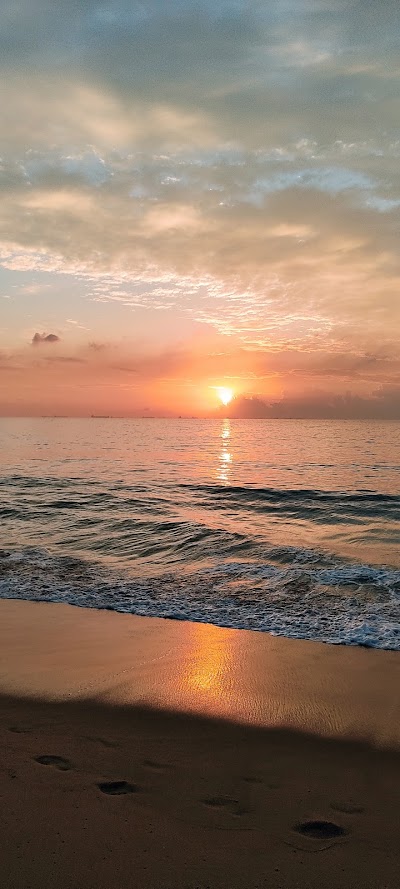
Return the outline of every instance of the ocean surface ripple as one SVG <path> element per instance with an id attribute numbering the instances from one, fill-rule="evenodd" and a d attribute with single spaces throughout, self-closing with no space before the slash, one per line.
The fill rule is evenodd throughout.
<path id="1" fill-rule="evenodd" d="M 180 423 L 174 421 L 4 420 L 0 423 L 2 470 L 0 477 L 0 519 L 3 537 L 0 555 L 0 597 L 58 602 L 169 618 L 193 620 L 333 643 L 400 649 L 400 424 L 204 421 Z"/>

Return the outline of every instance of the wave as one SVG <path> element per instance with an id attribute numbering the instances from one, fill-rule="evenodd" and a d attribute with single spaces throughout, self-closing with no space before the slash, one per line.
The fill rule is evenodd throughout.
<path id="1" fill-rule="evenodd" d="M 367 490 L 350 492 L 338 491 L 327 491 L 315 489 L 295 489 L 255 487 L 180 484 L 181 488 L 197 492 L 209 506 L 216 505 L 220 508 L 233 508 L 237 507 L 266 512 L 276 510 L 289 513 L 297 512 L 310 514 L 313 510 L 316 516 L 323 513 L 325 522 L 329 513 L 336 522 L 342 517 L 347 521 L 350 516 L 359 516 L 361 520 L 367 517 L 379 517 L 400 520 L 400 496 L 395 494 L 385 494 Z"/>
<path id="2" fill-rule="evenodd" d="M 273 543 L 290 540 L 299 547 L 316 540 L 316 544 L 343 556 L 358 550 L 360 557 L 379 563 L 385 560 L 397 565 L 400 519 L 400 496 L 364 490 L 351 492 L 325 490 L 208 484 L 156 484 L 151 482 L 130 484 L 104 480 L 48 477 L 39 480 L 28 476 L 9 476 L 1 480 L 0 519 L 3 523 L 3 540 L 14 545 L 21 539 L 33 546 L 44 543 L 52 548 L 87 558 L 111 559 L 129 569 L 139 562 L 141 571 L 165 571 L 174 566 L 186 571 L 213 562 L 244 559 L 261 564 L 268 558 Z"/>
<path id="3" fill-rule="evenodd" d="M 271 547 L 262 562 L 222 561 L 198 570 L 171 572 L 156 576 L 139 577 L 123 574 L 96 562 L 68 556 L 60 556 L 38 547 L 0 551 L 0 597 L 64 603 L 149 616 L 205 622 L 227 627 L 262 631 L 289 637 L 317 640 L 335 644 L 362 645 L 377 648 L 400 650 L 400 570 L 352 563 L 307 549 L 292 547 Z"/>

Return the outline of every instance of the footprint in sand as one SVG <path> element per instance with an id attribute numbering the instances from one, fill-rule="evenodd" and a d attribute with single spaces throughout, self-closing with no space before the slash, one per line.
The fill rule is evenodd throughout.
<path id="1" fill-rule="evenodd" d="M 263 777 L 252 775 L 254 776 L 245 776 L 242 778 L 243 782 L 253 785 L 264 785 L 265 788 L 269 790 L 275 790 L 280 789 L 280 785 L 277 781 L 273 780 L 268 780 Z"/>
<path id="2" fill-rule="evenodd" d="M 30 731 L 32 730 L 28 727 L 22 726 L 16 726 L 12 725 L 14 726 L 9 726 L 9 731 L 13 733 L 19 733 L 23 734 L 32 732 Z"/>
<path id="3" fill-rule="evenodd" d="M 54 755 L 41 755 L 34 758 L 36 762 L 42 765 L 49 765 L 54 767 L 62 771 L 66 771 L 71 769 L 71 765 L 69 761 L 62 757 Z"/>
<path id="4" fill-rule="evenodd" d="M 361 814 L 364 810 L 363 806 L 356 803 L 343 801 L 339 801 L 337 802 L 331 803 L 331 808 L 335 811 L 342 813 L 351 815 L 354 814 Z"/>
<path id="5" fill-rule="evenodd" d="M 97 743 L 107 748 L 116 748 L 118 745 L 113 741 L 112 740 L 100 737 L 90 736 L 85 736 L 85 739 L 95 743 Z"/>
<path id="6" fill-rule="evenodd" d="M 102 793 L 109 795 L 122 795 L 139 792 L 140 788 L 138 786 L 125 781 L 115 781 L 111 782 L 101 782 L 96 785 Z"/>
<path id="7" fill-rule="evenodd" d="M 238 800 L 223 796 L 218 796 L 216 797 L 209 797 L 203 800 L 204 805 L 212 809 L 225 811 L 234 816 L 239 817 L 246 814 L 246 810 L 241 806 Z"/>
<path id="8" fill-rule="evenodd" d="M 150 759 L 147 759 L 143 761 L 143 766 L 154 771 L 163 771 L 169 767 L 167 765 Z"/>
<path id="9" fill-rule="evenodd" d="M 336 823 L 323 820 L 311 820 L 295 824 L 294 829 L 295 831 L 305 837 L 318 840 L 325 840 L 334 839 L 345 835 L 349 832 Z"/>

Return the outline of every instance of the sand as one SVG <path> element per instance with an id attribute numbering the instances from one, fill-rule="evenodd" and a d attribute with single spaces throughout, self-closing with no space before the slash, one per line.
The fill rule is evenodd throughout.
<path id="1" fill-rule="evenodd" d="M 134 617 L 57 605 L 0 601 L 0 884 L 3 889 L 129 889 L 137 886 L 146 889 L 253 889 L 257 887 L 395 889 L 399 887 L 398 817 L 400 798 L 400 659 L 397 653 L 329 646 L 195 624 Z"/>

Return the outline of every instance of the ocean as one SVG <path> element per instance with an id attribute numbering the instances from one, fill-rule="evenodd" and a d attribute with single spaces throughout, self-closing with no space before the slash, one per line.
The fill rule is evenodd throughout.
<path id="1" fill-rule="evenodd" d="M 89 419 L 0 419 L 0 516 L 1 522 L 0 597 L 55 602 L 255 630 L 330 643 L 400 650 L 400 423 L 279 420 Z"/>

